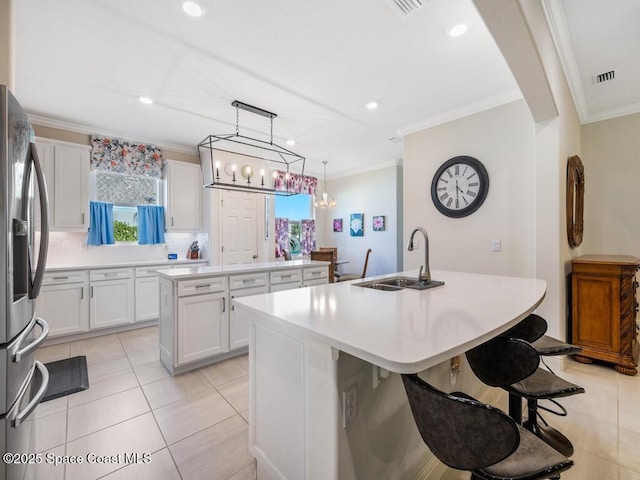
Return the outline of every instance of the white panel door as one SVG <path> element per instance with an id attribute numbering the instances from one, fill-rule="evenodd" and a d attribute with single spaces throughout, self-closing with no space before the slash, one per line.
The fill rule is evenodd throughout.
<path id="1" fill-rule="evenodd" d="M 89 172 L 89 151 L 86 146 L 56 145 L 55 150 L 54 179 L 54 200 L 52 230 L 86 231 L 89 224 L 89 205 L 88 194 Z"/>
<path id="2" fill-rule="evenodd" d="M 91 282 L 90 289 L 90 325 L 91 329 L 130 323 L 134 322 L 134 300 L 133 296 L 134 288 L 134 284 L 133 279 L 126 279 L 122 280 L 110 280 L 95 282 Z"/>
<path id="3" fill-rule="evenodd" d="M 232 301 L 236 298 L 240 298 L 245 296 L 263 294 L 268 293 L 268 287 L 265 285 L 259 287 L 249 288 L 231 291 L 230 295 L 231 299 L 230 318 L 229 322 L 230 340 L 229 348 L 232 350 L 238 348 L 248 345 L 250 333 L 248 320 L 244 317 L 239 318 L 235 313 L 235 307 Z"/>
<path id="4" fill-rule="evenodd" d="M 135 291 L 135 321 L 138 322 L 150 320 L 155 320 L 159 318 L 159 280 L 158 276 L 137 278 L 135 281 L 136 286 Z"/>
<path id="5" fill-rule="evenodd" d="M 38 315 L 47 321 L 50 329 L 49 337 L 87 331 L 89 327 L 88 291 L 86 283 L 71 283 L 56 285 L 46 285 L 42 287 L 40 294 L 36 300 L 36 308 Z"/>
<path id="6" fill-rule="evenodd" d="M 256 209 L 258 195 L 252 193 L 229 191 L 223 191 L 222 198 L 221 220 L 222 242 L 222 265 L 257 262 L 258 257 L 258 221 Z"/>
<path id="7" fill-rule="evenodd" d="M 226 300 L 227 292 L 216 293 L 178 298 L 177 352 L 177 366 L 228 351 L 228 318 L 226 310 Z"/>

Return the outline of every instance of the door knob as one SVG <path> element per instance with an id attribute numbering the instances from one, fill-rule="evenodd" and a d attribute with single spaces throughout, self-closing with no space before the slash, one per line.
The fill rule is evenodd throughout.
<path id="1" fill-rule="evenodd" d="M 252 257 L 253 259 L 257 259 L 258 257 L 257 253 L 256 255 L 255 253 Z"/>

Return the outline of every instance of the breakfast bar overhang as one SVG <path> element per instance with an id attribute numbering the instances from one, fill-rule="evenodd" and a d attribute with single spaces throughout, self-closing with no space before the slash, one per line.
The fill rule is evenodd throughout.
<path id="1" fill-rule="evenodd" d="M 384 478 L 415 477 L 416 457 L 423 448 L 413 434 L 392 432 L 408 418 L 399 409 L 405 409 L 406 397 L 399 383 L 389 381 L 398 373 L 414 373 L 427 370 L 498 335 L 535 310 L 545 296 L 546 282 L 538 279 L 439 271 L 432 271 L 433 279 L 443 281 L 444 285 L 433 289 L 384 291 L 361 287 L 358 281 L 332 284 L 237 299 L 234 303 L 238 313 L 249 321 L 251 333 L 250 346 L 249 416 L 250 448 L 258 463 L 258 478 L 290 479 L 321 479 L 372 478 L 370 469 L 392 469 L 383 473 Z M 345 390 L 362 369 L 361 365 L 370 365 L 373 379 L 366 389 L 360 386 L 355 412 L 345 412 Z M 361 452 L 348 439 L 356 434 L 376 452 L 376 437 L 387 438 L 390 443 L 380 456 Z M 387 371 L 393 374 L 381 383 L 389 385 L 373 394 L 377 378 L 387 377 Z M 418 278 L 418 271 L 406 271 L 399 275 Z M 389 435 L 380 435 L 383 428 L 389 429 Z M 399 430 L 409 430 L 406 424 Z"/>

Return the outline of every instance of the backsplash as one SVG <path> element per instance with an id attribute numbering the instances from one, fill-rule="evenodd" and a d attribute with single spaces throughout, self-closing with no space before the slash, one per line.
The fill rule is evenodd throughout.
<path id="1" fill-rule="evenodd" d="M 50 232 L 47 262 L 47 266 L 71 266 L 98 265 L 116 263 L 160 261 L 166 261 L 168 253 L 177 253 L 179 259 L 184 261 L 189 245 L 195 240 L 199 241 L 201 258 L 209 259 L 209 250 L 208 233 L 169 233 L 165 235 L 167 243 L 158 245 L 142 245 L 122 243 L 114 245 L 90 246 L 86 245 L 87 237 L 86 233 L 72 232 Z"/>

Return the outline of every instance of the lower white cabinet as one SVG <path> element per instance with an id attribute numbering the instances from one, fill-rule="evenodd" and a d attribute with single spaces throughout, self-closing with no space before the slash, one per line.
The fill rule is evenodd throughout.
<path id="1" fill-rule="evenodd" d="M 285 270 L 270 271 L 270 292 L 274 292 L 292 289 L 293 288 L 298 288 L 302 286 L 302 271 L 299 269 L 289 269 Z"/>
<path id="2" fill-rule="evenodd" d="M 230 290 L 229 332 L 229 347 L 231 350 L 249 345 L 249 326 L 248 321 L 238 318 L 235 314 L 234 299 L 247 296 L 268 293 L 268 278 L 267 273 L 254 273 L 243 275 L 229 276 Z"/>
<path id="3" fill-rule="evenodd" d="M 46 320 L 50 328 L 49 337 L 84 332 L 89 329 L 89 311 L 88 307 L 89 297 L 88 275 L 86 271 L 62 271 L 54 273 L 46 273 L 43 282 L 40 294 L 36 300 L 36 308 L 38 315 Z"/>
<path id="4" fill-rule="evenodd" d="M 226 297 L 227 291 L 178 298 L 177 347 L 177 366 L 228 351 L 229 346 Z"/>
<path id="5" fill-rule="evenodd" d="M 303 287 L 320 285 L 328 283 L 328 271 L 327 267 L 322 266 L 320 267 L 315 267 L 305 268 L 303 271 L 303 282 L 302 280 Z"/>
<path id="6" fill-rule="evenodd" d="M 134 321 L 134 284 L 132 267 L 123 269 L 103 269 L 90 271 L 90 293 L 89 310 L 90 328 L 95 329 L 131 323 Z"/>
<path id="7" fill-rule="evenodd" d="M 156 270 L 166 268 L 166 266 L 160 265 L 145 267 L 136 267 L 135 272 L 135 322 L 141 322 L 151 320 L 155 320 L 159 318 L 159 279 Z"/>

